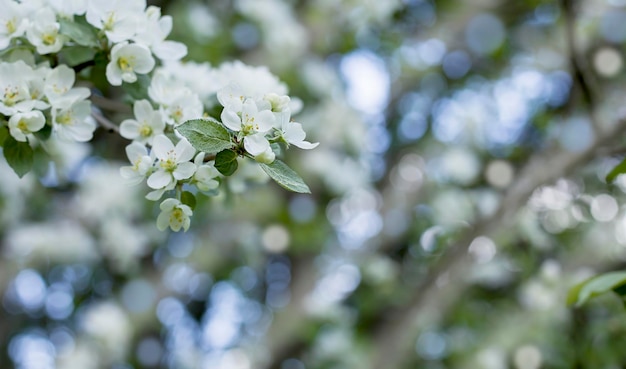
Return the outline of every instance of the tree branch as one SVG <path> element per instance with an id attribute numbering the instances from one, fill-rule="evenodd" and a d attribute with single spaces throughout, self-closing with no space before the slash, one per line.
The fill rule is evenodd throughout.
<path id="1" fill-rule="evenodd" d="M 92 110 L 91 116 L 92 114 L 92 116 L 100 126 L 106 129 L 111 133 L 118 133 L 119 135 L 119 127 L 105 117 L 99 113 L 95 111 Z"/>

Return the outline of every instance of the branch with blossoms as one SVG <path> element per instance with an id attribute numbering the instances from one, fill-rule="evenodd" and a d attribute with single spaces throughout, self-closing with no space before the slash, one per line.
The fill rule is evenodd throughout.
<path id="1" fill-rule="evenodd" d="M 284 188 L 297 192 L 309 192 L 309 188 L 299 176 L 277 157 L 292 145 L 304 149 L 314 149 L 318 144 L 308 142 L 301 124 L 293 121 L 291 116 L 301 109 L 301 101 L 287 96 L 287 87 L 263 67 L 252 67 L 236 61 L 213 68 L 207 64 L 181 63 L 188 50 L 185 45 L 167 39 L 172 27 L 172 17 L 162 16 L 159 7 L 147 6 L 145 0 L 49 0 L 43 8 L 38 0 L 0 0 L 3 11 L 0 15 L 0 141 L 6 161 L 21 178 L 34 166 L 34 150 L 45 151 L 48 141 L 71 142 L 89 142 L 98 124 L 132 141 L 125 149 L 131 165 L 120 168 L 120 173 L 131 185 L 146 182 L 151 191 L 145 196 L 148 200 L 161 201 L 157 225 L 159 229 L 188 230 L 198 194 L 215 195 L 223 185 L 225 177 L 237 175 L 240 166 L 254 164 Z M 132 101 L 133 116 L 117 125 L 106 118 L 89 97 L 103 109 L 111 105 L 105 94 L 120 87 Z M 98 90 L 76 86 L 82 82 L 91 82 Z M 115 102 L 116 110 L 123 110 L 125 104 Z M 107 79 L 104 86 L 94 83 L 99 79 Z M 217 112 L 218 117 L 213 117 L 210 112 Z"/>

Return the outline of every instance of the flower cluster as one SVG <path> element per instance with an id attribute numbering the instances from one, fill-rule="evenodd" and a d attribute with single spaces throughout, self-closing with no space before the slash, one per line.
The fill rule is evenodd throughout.
<path id="1" fill-rule="evenodd" d="M 271 144 L 293 145 L 307 150 L 318 146 L 304 140 L 306 135 L 301 124 L 291 121 L 291 108 L 299 109 L 300 105 L 285 94 L 287 89 L 265 68 L 251 67 L 237 61 L 213 69 L 207 64 L 192 64 L 170 63 L 156 70 L 148 90 L 149 100 L 137 100 L 134 105 L 134 117 L 121 122 L 120 134 L 133 142 L 125 148 L 131 165 L 121 168 L 121 175 L 134 185 L 145 181 L 152 190 L 145 198 L 158 202 L 166 193 L 175 195 L 160 202 L 161 213 L 157 220 L 157 228 L 164 229 L 169 226 L 172 230 L 188 229 L 194 205 L 185 203 L 183 193 L 199 192 L 210 195 L 215 193 L 224 177 L 233 174 L 216 168 L 218 150 L 204 152 L 202 143 L 190 142 L 180 130 L 187 122 L 200 118 L 199 131 L 205 125 L 212 125 L 223 132 L 222 141 L 226 141 L 225 146 L 235 156 L 250 157 L 261 163 L 271 164 L 277 156 Z M 221 105 L 220 121 L 209 117 L 208 110 L 215 107 L 215 100 Z M 206 85 L 222 87 L 208 91 Z M 242 80 L 240 76 L 250 76 L 248 80 Z M 198 85 L 197 80 L 206 82 Z"/>
<path id="2" fill-rule="evenodd" d="M 178 61 L 187 54 L 186 45 L 166 39 L 172 30 L 172 17 L 162 16 L 159 7 L 147 6 L 146 0 L 0 0 L 0 129 L 8 131 L 11 145 L 1 142 L 8 164 L 21 176 L 32 168 L 32 148 L 46 140 L 50 133 L 61 139 L 83 142 L 91 140 L 97 125 L 95 119 L 111 125 L 92 105 L 88 87 L 75 87 L 76 78 L 87 80 L 86 85 L 95 88 L 96 73 L 103 73 L 111 87 L 139 82 L 144 98 L 133 102 L 133 116 L 121 122 L 119 132 L 121 136 L 132 141 L 125 150 L 132 165 L 121 168 L 121 176 L 135 184 L 145 181 L 152 191 L 145 197 L 155 202 L 168 194 L 160 205 L 161 213 L 157 220 L 158 229 L 188 230 L 197 192 L 214 195 L 226 176 L 234 174 L 241 160 L 246 157 L 260 163 L 258 167 L 287 189 L 304 192 L 309 189 L 294 172 L 276 158 L 281 146 L 311 149 L 317 145 L 307 141 L 301 124 L 292 121 L 291 116 L 301 110 L 301 101 L 287 96 L 287 87 L 264 67 L 251 67 L 239 62 L 225 63 L 215 69 L 207 64 L 183 63 Z M 109 91 L 106 87 L 96 93 L 104 95 Z"/>
<path id="3" fill-rule="evenodd" d="M 29 64 L 21 60 L 12 63 L 0 62 L 0 118 L 6 120 L 10 135 L 17 141 L 24 142 L 35 139 L 33 134 L 42 130 L 49 121 L 54 133 L 61 139 L 84 142 L 91 139 L 96 126 L 90 115 L 91 111 L 90 101 L 86 100 L 89 95 L 89 89 L 80 87 L 73 87 L 75 79 L 75 72 L 64 64 L 52 69 L 46 65 L 35 66 L 32 58 Z"/>

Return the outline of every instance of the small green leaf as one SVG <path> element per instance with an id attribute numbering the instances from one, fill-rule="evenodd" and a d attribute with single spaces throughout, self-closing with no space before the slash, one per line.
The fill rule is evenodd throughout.
<path id="1" fill-rule="evenodd" d="M 284 188 L 291 191 L 301 193 L 310 193 L 310 189 L 304 182 L 302 178 L 294 171 L 283 162 L 279 160 L 275 160 L 270 164 L 259 163 L 262 169 L 275 181 Z"/>
<path id="2" fill-rule="evenodd" d="M 98 38 L 94 31 L 94 28 L 85 23 L 80 22 L 80 18 L 77 17 L 74 21 L 62 18 L 59 20 L 60 28 L 59 32 L 62 34 L 67 36 L 75 42 L 80 45 L 84 46 L 95 47 L 99 46 Z"/>
<path id="3" fill-rule="evenodd" d="M 2 147 L 5 141 L 9 136 L 9 131 L 7 127 L 5 126 L 0 126 L 0 147 Z"/>
<path id="4" fill-rule="evenodd" d="M 189 141 L 196 150 L 208 153 L 213 153 L 232 148 L 233 146 L 230 135 L 224 126 L 219 122 L 211 117 L 206 119 L 196 119 L 187 121 L 176 128 L 179 133 L 189 140 Z"/>
<path id="5" fill-rule="evenodd" d="M 233 174 L 238 168 L 237 155 L 234 151 L 230 150 L 224 150 L 219 152 L 216 156 L 215 161 L 215 167 L 219 172 L 225 176 L 229 176 Z"/>
<path id="6" fill-rule="evenodd" d="M 34 162 L 33 150 L 27 142 L 22 142 L 16 141 L 13 137 L 9 136 L 6 139 L 4 143 L 3 152 L 6 160 L 9 165 L 20 178 L 30 171 Z"/>
<path id="7" fill-rule="evenodd" d="M 621 174 L 622 174 L 626 173 L 626 157 L 623 161 L 616 166 L 607 174 L 605 179 L 607 183 L 611 183 Z"/>
<path id="8" fill-rule="evenodd" d="M 617 289 L 626 284 L 626 272 L 611 272 L 594 277 L 575 286 L 570 291 L 567 301 L 570 305 L 574 304 L 577 308 L 592 298 L 610 291 Z"/>
<path id="9" fill-rule="evenodd" d="M 71 46 L 62 49 L 59 53 L 59 57 L 61 61 L 71 67 L 93 60 L 97 52 L 93 48 L 82 46 Z"/>
<path id="10" fill-rule="evenodd" d="M 181 195 L 181 202 L 186 205 L 187 205 L 193 210 L 195 209 L 196 203 L 196 198 L 194 194 L 188 191 L 184 191 Z"/>

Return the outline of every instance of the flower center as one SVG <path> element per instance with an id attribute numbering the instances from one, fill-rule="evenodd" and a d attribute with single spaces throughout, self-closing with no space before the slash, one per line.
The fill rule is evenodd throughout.
<path id="1" fill-rule="evenodd" d="M 13 18 L 9 20 L 8 20 L 5 25 L 7 32 L 9 35 L 13 33 L 17 30 L 16 24 L 16 20 L 17 19 Z"/>
<path id="2" fill-rule="evenodd" d="M 22 118 L 18 123 L 17 126 L 17 128 L 21 130 L 22 132 L 26 133 L 30 133 L 30 131 L 26 123 Z"/>
<path id="3" fill-rule="evenodd" d="M 56 41 L 56 34 L 51 33 L 47 33 L 43 35 L 42 40 L 44 44 L 48 46 L 53 45 Z"/>
<path id="4" fill-rule="evenodd" d="M 160 161 L 160 165 L 166 172 L 170 172 L 170 173 L 176 170 L 177 166 L 176 156 L 175 155 L 173 151 L 169 151 L 167 159 L 161 159 Z"/>
<path id="5" fill-rule="evenodd" d="M 183 219 L 184 215 L 182 209 L 178 208 L 175 208 L 172 212 L 170 217 L 170 221 L 173 223 L 174 222 L 179 223 L 179 224 L 183 222 Z"/>
<path id="6" fill-rule="evenodd" d="M 120 57 L 118 60 L 118 65 L 120 69 L 124 72 L 130 72 L 134 69 L 133 68 L 132 60 L 128 58 L 124 57 Z"/>
<path id="7" fill-rule="evenodd" d="M 72 121 L 72 117 L 71 112 L 68 111 L 58 115 L 57 116 L 55 120 L 56 120 L 56 122 L 62 125 L 71 125 Z"/>
<path id="8" fill-rule="evenodd" d="M 139 134 L 143 137 L 149 137 L 152 133 L 153 132 L 151 127 L 149 125 L 145 124 L 143 125 L 142 125 L 139 131 Z"/>

